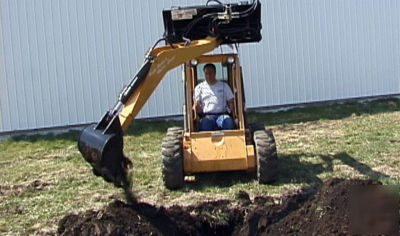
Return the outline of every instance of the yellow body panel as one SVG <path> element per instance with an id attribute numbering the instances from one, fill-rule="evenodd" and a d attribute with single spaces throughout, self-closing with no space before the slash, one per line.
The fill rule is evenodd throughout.
<path id="1" fill-rule="evenodd" d="M 251 143 L 250 145 L 246 145 L 247 157 L 247 166 L 249 171 L 254 171 L 256 169 L 257 165 L 255 152 L 254 147 Z"/>
<path id="2" fill-rule="evenodd" d="M 252 145 L 246 145 L 244 130 L 233 130 L 231 131 L 196 132 L 191 133 L 184 145 L 184 172 L 187 173 L 210 172 L 218 171 L 245 170 L 254 169 L 255 165 L 254 149 Z"/>

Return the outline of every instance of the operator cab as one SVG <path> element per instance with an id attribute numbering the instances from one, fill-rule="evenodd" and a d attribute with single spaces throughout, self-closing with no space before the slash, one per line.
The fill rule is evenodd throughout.
<path id="1" fill-rule="evenodd" d="M 244 108 L 243 95 L 243 91 L 241 75 L 241 69 L 237 54 L 223 54 L 219 55 L 206 55 L 192 60 L 185 64 L 184 78 L 186 83 L 185 90 L 185 131 L 195 132 L 199 132 L 199 124 L 200 118 L 194 108 L 195 101 L 194 100 L 194 93 L 196 85 L 206 80 L 203 69 L 205 64 L 212 63 L 216 68 L 216 79 L 229 85 L 233 93 L 234 99 L 235 114 L 233 114 L 235 118 L 235 130 L 244 129 L 244 123 L 243 112 Z M 225 132 L 230 132 L 227 130 L 222 130 Z M 200 131 L 204 133 L 209 131 Z"/>

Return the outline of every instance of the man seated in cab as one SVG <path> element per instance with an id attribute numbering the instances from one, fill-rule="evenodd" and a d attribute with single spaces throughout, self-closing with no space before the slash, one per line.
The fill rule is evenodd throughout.
<path id="1" fill-rule="evenodd" d="M 216 68 L 214 64 L 211 63 L 204 65 L 203 69 L 205 77 L 205 80 L 196 86 L 194 95 L 195 109 L 201 118 L 199 127 L 200 131 L 227 130 L 235 129 L 234 120 L 228 113 L 235 114 L 234 105 L 234 97 L 231 89 L 228 84 L 217 80 L 216 77 Z"/>

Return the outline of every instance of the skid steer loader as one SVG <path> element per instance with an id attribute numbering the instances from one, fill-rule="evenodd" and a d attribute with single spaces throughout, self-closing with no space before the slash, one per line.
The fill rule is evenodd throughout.
<path id="1" fill-rule="evenodd" d="M 276 177 L 277 152 L 273 134 L 262 125 L 252 124 L 247 124 L 246 119 L 244 93 L 242 73 L 239 58 L 237 53 L 215 55 L 205 55 L 223 44 L 231 44 L 236 45 L 242 43 L 257 42 L 261 40 L 261 3 L 257 0 L 250 3 L 224 4 L 177 8 L 163 11 L 165 33 L 163 39 L 167 46 L 156 47 L 160 39 L 149 51 L 142 66 L 132 80 L 122 91 L 114 108 L 107 112 L 97 124 L 90 125 L 81 132 L 78 142 L 78 148 L 85 159 L 92 165 L 94 174 L 98 175 L 120 187 L 127 187 L 127 172 L 131 165 L 131 161 L 123 154 L 123 135 L 166 73 L 176 67 L 182 65 L 185 97 L 184 113 L 184 127 L 173 127 L 168 129 L 166 136 L 162 141 L 161 148 L 163 180 L 166 187 L 170 189 L 176 189 L 184 186 L 184 175 L 202 172 L 207 172 L 241 170 L 256 171 L 259 183 L 268 183 L 274 181 Z M 236 118 L 236 128 L 231 130 L 199 131 L 199 124 L 200 118 L 194 109 L 193 93 L 196 85 L 204 79 L 201 67 L 207 63 L 212 63 L 217 67 L 219 79 L 228 84 L 233 91 L 235 109 L 231 115 Z"/>

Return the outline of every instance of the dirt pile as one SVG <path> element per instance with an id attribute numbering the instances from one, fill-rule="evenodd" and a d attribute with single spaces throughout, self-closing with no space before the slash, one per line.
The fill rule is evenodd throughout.
<path id="1" fill-rule="evenodd" d="M 104 210 L 96 211 L 88 211 L 80 215 L 71 214 L 66 216 L 59 222 L 58 233 L 62 235 L 230 235 L 233 231 L 232 225 L 236 225 L 243 221 L 243 212 L 230 206 L 230 201 L 221 200 L 219 201 L 202 203 L 196 206 L 183 207 L 177 206 L 173 206 L 167 209 L 160 207 L 160 208 L 144 203 L 139 203 L 135 205 L 129 205 L 119 201 L 115 201 L 107 206 Z"/>
<path id="2" fill-rule="evenodd" d="M 64 235 L 124 235 L 128 234 L 143 235 L 148 235 L 154 233 L 158 234 L 158 230 L 152 226 L 150 222 L 138 214 L 130 207 L 124 203 L 119 201 L 115 201 L 108 205 L 105 209 L 98 211 L 92 211 L 90 210 L 78 215 L 73 214 L 65 216 L 59 223 L 58 232 Z"/>
<path id="3" fill-rule="evenodd" d="M 323 184 L 316 195 L 310 199 L 298 210 L 293 212 L 277 223 L 263 229 L 258 228 L 258 232 L 262 235 L 342 235 L 357 234 L 380 235 L 399 235 L 399 216 L 400 198 L 398 198 L 398 193 L 384 191 L 380 182 L 368 180 L 350 180 L 330 179 Z M 361 225 L 361 229 L 356 229 L 357 224 Z M 383 196 L 385 200 L 381 201 Z M 390 195 L 388 200 L 388 194 Z"/>
<path id="4" fill-rule="evenodd" d="M 345 180 L 331 179 L 319 187 L 313 186 L 289 193 L 279 198 L 264 196 L 255 197 L 252 201 L 246 192 L 239 192 L 234 200 L 223 200 L 201 203 L 197 205 L 184 207 L 174 206 L 168 208 L 158 207 L 144 203 L 127 204 L 120 201 L 114 201 L 101 211 L 88 211 L 77 215 L 73 214 L 65 216 L 59 223 L 58 233 L 62 235 L 343 235 L 349 233 L 348 218 L 348 205 L 351 186 L 372 185 L 377 183 L 364 180 Z"/>

